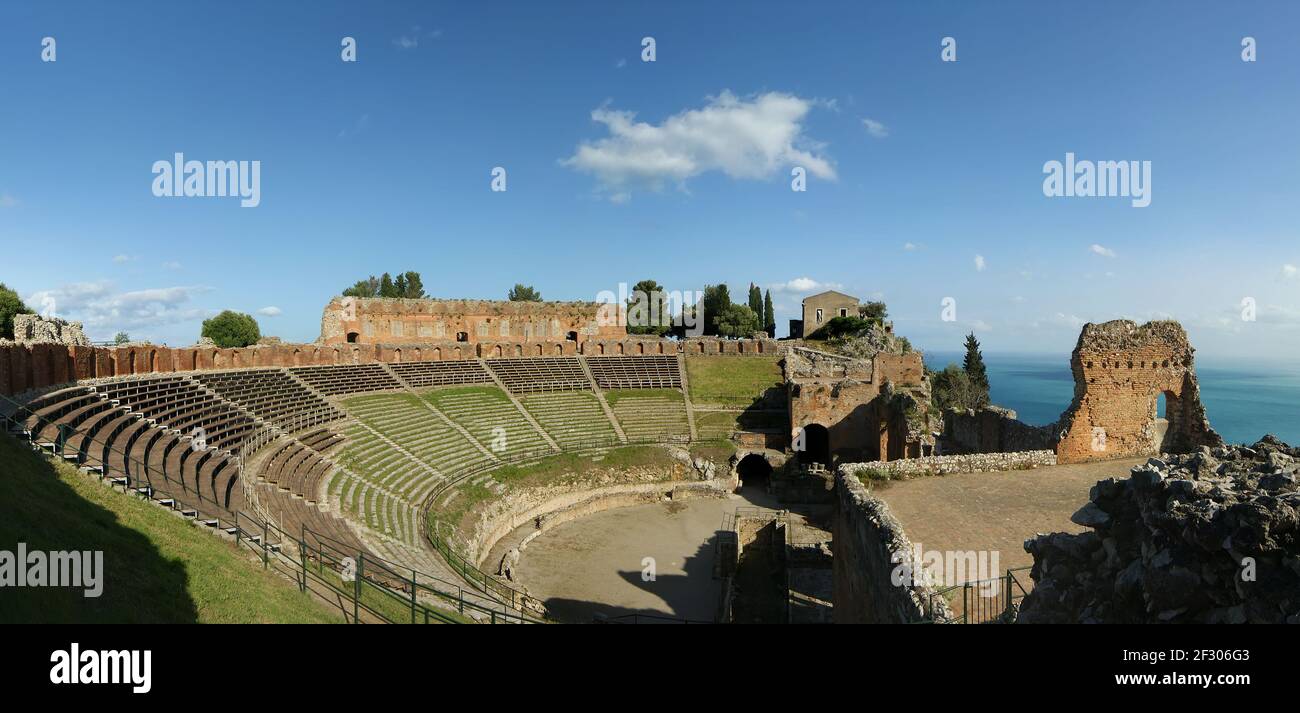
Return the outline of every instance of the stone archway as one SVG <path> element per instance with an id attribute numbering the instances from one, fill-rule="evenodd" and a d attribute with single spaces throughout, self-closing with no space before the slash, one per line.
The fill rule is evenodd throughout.
<path id="1" fill-rule="evenodd" d="M 750 453 L 740 458 L 736 466 L 736 474 L 741 486 L 755 486 L 765 489 L 773 472 L 773 467 L 761 453 Z"/>

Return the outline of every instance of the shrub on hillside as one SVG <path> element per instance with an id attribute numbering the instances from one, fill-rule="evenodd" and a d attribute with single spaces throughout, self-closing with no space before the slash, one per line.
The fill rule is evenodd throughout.
<path id="1" fill-rule="evenodd" d="M 819 339 L 824 340 L 848 334 L 855 334 L 867 330 L 877 323 L 870 319 L 865 319 L 855 316 L 844 316 L 833 318 L 809 336 L 810 339 Z"/>

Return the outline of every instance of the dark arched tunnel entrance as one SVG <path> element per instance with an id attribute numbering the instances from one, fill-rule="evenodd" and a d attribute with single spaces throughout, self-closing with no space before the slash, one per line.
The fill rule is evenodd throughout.
<path id="1" fill-rule="evenodd" d="M 743 486 L 755 486 L 765 490 L 772 473 L 772 467 L 762 455 L 757 453 L 750 453 L 740 460 L 737 465 L 737 476 Z"/>

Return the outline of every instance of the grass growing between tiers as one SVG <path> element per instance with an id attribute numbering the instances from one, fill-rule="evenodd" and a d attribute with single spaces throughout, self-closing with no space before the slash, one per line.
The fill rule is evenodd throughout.
<path id="1" fill-rule="evenodd" d="M 697 458 L 701 457 L 713 461 L 718 467 L 725 467 L 736 450 L 735 444 L 728 440 L 712 440 L 710 441 L 696 441 L 690 445 L 689 451 L 692 456 Z"/>
<path id="2" fill-rule="evenodd" d="M 148 623 L 341 623 L 344 618 L 282 578 L 265 570 L 245 552 L 152 503 L 108 488 L 63 462 L 52 463 L 10 437 L 0 436 L 0 550 L 15 552 L 19 542 L 25 543 L 28 551 L 103 551 L 102 594 L 96 598 L 84 598 L 82 589 L 42 587 L 8 588 L 0 591 L 0 622 Z"/>
<path id="3" fill-rule="evenodd" d="M 516 465 L 505 465 L 490 472 L 493 479 L 511 489 L 580 482 L 588 474 L 597 470 L 613 469 L 620 470 L 635 467 L 667 466 L 675 462 L 664 448 L 646 445 L 634 445 L 614 448 L 607 451 L 592 453 L 562 453 L 546 457 L 536 462 Z M 484 485 L 475 483 L 465 483 L 457 487 L 457 495 L 440 508 L 430 511 L 430 519 L 461 526 L 466 525 L 465 519 L 481 504 L 500 496 Z"/>
<path id="4" fill-rule="evenodd" d="M 691 400 L 697 404 L 706 403 L 747 403 L 760 396 L 769 388 L 782 384 L 782 374 L 776 357 L 757 356 L 735 357 L 698 356 L 685 358 Z"/>
<path id="5" fill-rule="evenodd" d="M 679 403 L 684 403 L 683 393 L 676 389 L 633 389 L 623 390 L 608 390 L 604 392 L 607 401 L 611 407 L 615 406 L 619 401 L 625 399 L 640 400 L 652 398 L 668 400 Z"/>

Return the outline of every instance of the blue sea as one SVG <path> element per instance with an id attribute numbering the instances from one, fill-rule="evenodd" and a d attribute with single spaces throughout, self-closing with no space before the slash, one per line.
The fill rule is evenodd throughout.
<path id="1" fill-rule="evenodd" d="M 1195 367 L 1210 424 L 1227 442 L 1252 443 L 1269 432 L 1294 446 L 1300 444 L 1300 364 L 1245 360 L 1217 361 L 1198 356 Z M 1074 383 L 1069 364 L 1069 354 L 1048 355 L 985 353 L 984 358 L 989 372 L 991 399 L 995 404 L 1015 410 L 1020 420 L 1033 425 L 1044 425 L 1056 422 L 1072 400 Z M 941 369 L 949 363 L 961 364 L 962 352 L 928 351 L 924 355 L 929 368 Z"/>

